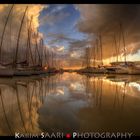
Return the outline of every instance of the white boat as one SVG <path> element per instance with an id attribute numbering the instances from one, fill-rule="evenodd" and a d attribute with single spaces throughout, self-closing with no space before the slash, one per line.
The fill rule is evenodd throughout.
<path id="1" fill-rule="evenodd" d="M 117 69 L 116 67 L 115 73 L 118 74 L 128 74 L 129 68 L 127 67 L 118 67 Z"/>
<path id="2" fill-rule="evenodd" d="M 138 67 L 129 67 L 128 74 L 140 74 L 140 68 Z"/>
<path id="3" fill-rule="evenodd" d="M 106 67 L 107 72 L 105 73 L 114 74 L 128 74 L 128 67 L 122 67 L 120 66 L 114 67 L 110 66 L 112 67 Z"/>

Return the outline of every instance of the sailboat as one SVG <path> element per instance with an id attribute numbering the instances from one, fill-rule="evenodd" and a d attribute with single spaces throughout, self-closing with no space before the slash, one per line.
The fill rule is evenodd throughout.
<path id="1" fill-rule="evenodd" d="M 140 74 L 140 67 L 137 66 L 134 62 L 130 62 L 126 60 L 126 52 L 125 39 L 123 31 L 122 25 L 120 22 L 120 32 L 122 35 L 124 50 L 124 62 L 123 63 L 119 63 L 122 65 L 118 65 L 118 66 L 115 72 L 118 74 Z"/>
<path id="2" fill-rule="evenodd" d="M 116 62 L 109 63 L 112 65 L 108 67 L 106 67 L 107 71 L 107 73 L 109 73 L 113 74 L 111 73 L 116 74 L 128 74 L 128 62 L 126 60 L 126 51 L 125 40 L 123 30 L 122 25 L 120 22 L 119 29 L 120 27 L 119 38 L 119 47 L 120 45 L 121 36 L 122 34 L 123 46 L 124 50 L 123 48 L 124 56 L 124 62 L 119 62 L 118 59 L 118 55 L 119 51 L 118 53 L 119 50 L 117 45 L 115 33 L 114 36 L 114 41 L 116 53 Z"/>
<path id="3" fill-rule="evenodd" d="M 32 68 L 33 68 L 32 72 L 32 76 L 33 75 L 45 74 L 46 72 L 43 67 L 43 52 L 44 42 L 42 38 L 39 43 L 41 44 L 39 44 L 40 46 L 39 45 L 41 52 L 39 51 L 37 39 L 38 35 L 38 33 L 33 35 L 35 36 L 35 39 L 36 44 L 35 47 L 35 53 L 34 58 L 35 56 L 34 60 L 34 64 Z"/>
<path id="4" fill-rule="evenodd" d="M 134 64 L 133 65 L 129 65 L 128 74 L 140 74 L 140 67 L 139 67 Z"/>
<path id="5" fill-rule="evenodd" d="M 116 62 L 110 62 L 111 66 L 106 66 L 107 72 L 109 74 L 126 74 L 127 72 L 124 68 L 123 70 L 123 66 L 126 64 L 123 62 L 119 62 L 118 59 L 118 55 L 119 51 L 118 53 L 119 50 L 117 45 L 115 33 L 114 36 L 113 41 L 116 53 L 115 52 L 116 56 Z"/>
<path id="6" fill-rule="evenodd" d="M 78 72 L 85 73 L 92 73 L 92 72 L 94 68 L 92 67 L 91 66 L 91 49 L 92 48 L 88 47 L 86 48 L 85 49 L 85 55 L 82 65 L 82 67 L 86 67 L 84 68 L 79 70 Z"/>
<path id="7" fill-rule="evenodd" d="M 18 57 L 19 49 L 19 44 L 21 33 L 22 28 L 24 20 L 25 17 L 28 9 L 28 6 L 27 6 L 24 12 L 24 14 L 22 18 L 19 31 L 18 36 L 16 48 L 16 51 L 14 60 L 13 64 L 14 74 L 16 76 L 30 76 L 31 74 L 31 70 L 26 67 L 25 69 L 23 66 L 24 62 L 19 62 L 17 61 Z"/>
<path id="8" fill-rule="evenodd" d="M 94 46 L 92 46 L 92 51 L 93 63 L 93 67 L 91 68 L 91 72 L 94 73 L 98 73 L 98 68 L 96 66 L 96 62 L 95 64 L 96 58 L 98 55 L 98 46 L 97 48 L 98 44 L 98 42 L 97 38 L 94 44 L 93 42 Z M 97 54 L 97 55 L 96 56 L 96 54 Z"/>
<path id="9" fill-rule="evenodd" d="M 115 72 L 118 74 L 127 74 L 128 72 L 128 67 L 126 57 L 126 47 L 124 34 L 122 25 L 120 22 L 120 38 L 122 33 L 123 46 L 124 50 L 123 53 L 124 51 L 124 63 L 123 64 L 118 66 L 118 70 L 117 68 Z"/>
<path id="10" fill-rule="evenodd" d="M 2 61 L 1 57 L 2 59 L 2 51 L 3 43 L 5 32 L 9 19 L 14 7 L 14 5 L 11 6 L 13 7 L 11 7 L 7 17 L 6 20 L 3 30 L 2 35 L 1 42 L 0 43 L 0 76 L 9 76 L 7 77 L 12 76 L 13 76 L 14 72 L 11 66 L 11 63 L 7 64 L 5 64 L 1 62 Z"/>
<path id="11" fill-rule="evenodd" d="M 85 53 L 85 59 L 86 67 L 83 69 L 79 70 L 79 72 L 86 73 L 100 73 L 98 74 L 102 73 L 106 73 L 106 70 L 103 66 L 103 61 L 102 46 L 102 39 L 100 34 L 98 38 L 99 39 L 97 39 L 95 44 L 94 45 L 92 49 L 93 49 L 95 50 L 92 50 L 94 59 L 94 60 L 93 64 L 94 62 L 94 67 L 89 66 L 91 65 L 91 48 L 89 47 L 86 48 Z M 99 59 L 100 57 L 100 63 L 102 64 L 98 65 L 98 67 L 95 66 L 95 61 L 96 61 L 95 59 Z M 95 55 L 96 53 L 96 57 Z"/>
<path id="12" fill-rule="evenodd" d="M 106 73 L 106 70 L 103 65 L 104 65 L 103 62 L 103 51 L 102 38 L 101 33 L 99 36 L 99 45 L 96 46 L 99 47 L 100 53 L 100 59 L 101 65 L 98 65 L 98 70 L 97 68 L 98 73 Z"/>
<path id="13" fill-rule="evenodd" d="M 51 61 L 50 59 L 51 63 L 51 64 L 48 65 L 48 67 L 47 72 L 50 73 L 56 73 L 57 71 L 56 67 L 54 61 L 55 63 L 55 54 L 52 49 L 50 53 L 51 53 Z"/>

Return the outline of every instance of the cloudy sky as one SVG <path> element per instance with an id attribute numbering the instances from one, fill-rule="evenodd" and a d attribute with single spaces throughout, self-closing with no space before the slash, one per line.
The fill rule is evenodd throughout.
<path id="1" fill-rule="evenodd" d="M 140 33 L 139 29 L 140 19 L 140 5 L 111 5 L 89 4 L 91 5 L 85 4 L 80 5 L 60 4 L 51 4 L 53 5 L 48 5 L 48 7 L 42 11 L 39 17 L 40 25 L 39 29 L 44 35 L 46 44 L 52 47 L 56 47 L 61 57 L 67 59 L 67 64 L 76 65 L 76 64 L 81 65 L 81 56 L 82 58 L 84 48 L 89 46 L 93 46 L 93 43 L 98 34 L 102 34 L 103 46 L 103 56 L 104 60 L 108 60 L 113 59 L 114 53 L 115 52 L 113 44 L 113 40 L 114 32 L 117 35 L 119 31 L 119 23 L 121 22 L 123 26 L 124 33 L 126 45 L 127 60 L 140 60 L 139 53 L 140 42 L 139 41 Z M 123 53 L 122 52 L 123 48 L 121 39 L 120 52 L 120 56 L 122 55 L 121 59 L 123 59 Z"/>
<path id="2" fill-rule="evenodd" d="M 81 49 L 87 45 L 87 35 L 79 31 L 77 27 L 76 27 L 78 22 L 80 18 L 80 13 L 76 6 L 71 4 L 50 4 L 52 5 L 47 5 L 48 7 L 41 12 L 39 19 L 40 24 L 39 31 L 44 34 L 45 39 L 45 43 L 49 46 L 55 48 L 56 51 L 58 51 L 58 55 L 64 60 L 65 58 L 66 62 L 65 61 L 64 65 L 69 66 L 69 63 L 74 66 L 78 63 L 78 65 L 81 65 L 81 62 L 79 58 L 80 58 L 82 54 Z"/>
<path id="3" fill-rule="evenodd" d="M 74 67 L 81 66 L 84 52 L 84 49 L 89 46 L 93 47 L 97 38 L 99 34 L 102 36 L 103 50 L 103 58 L 106 63 L 111 59 L 115 58 L 115 48 L 113 42 L 113 38 L 115 34 L 117 42 L 118 44 L 119 32 L 119 27 L 120 23 L 122 24 L 125 40 L 126 46 L 127 60 L 132 60 L 136 61 L 140 60 L 140 50 L 139 52 L 140 44 L 140 27 L 139 29 L 140 21 L 140 5 L 116 4 L 118 5 L 106 4 L 85 4 L 79 5 L 81 4 L 76 5 L 70 4 L 48 4 L 44 5 L 28 5 L 29 7 L 28 13 L 26 14 L 26 18 L 30 19 L 33 14 L 33 24 L 32 22 L 34 28 L 31 30 L 39 31 L 39 38 L 43 37 L 46 47 L 55 51 L 58 57 L 65 67 L 70 67 L 68 66 Z M 12 39 L 15 40 L 17 38 L 17 34 L 20 24 L 21 18 L 25 9 L 27 5 L 15 5 L 10 21 L 9 20 L 9 25 L 6 30 L 8 34 L 4 35 L 7 40 L 11 29 L 12 34 L 14 34 Z M 0 5 L 0 19 L 1 23 L 0 26 L 1 34 L 3 28 L 6 16 L 9 10 L 11 5 Z M 120 43 L 119 54 L 121 56 L 120 59 L 121 60 L 123 56 L 123 44 L 121 39 Z M 24 27 L 22 34 L 22 40 L 27 39 L 27 32 Z M 11 43 L 6 41 L 2 46 L 6 46 L 6 43 Z M 11 46 L 15 46 L 14 41 L 11 44 Z M 12 29 L 8 28 L 12 26 Z M 23 42 L 20 40 L 21 44 Z M 21 45 L 24 46 L 24 43 Z"/>

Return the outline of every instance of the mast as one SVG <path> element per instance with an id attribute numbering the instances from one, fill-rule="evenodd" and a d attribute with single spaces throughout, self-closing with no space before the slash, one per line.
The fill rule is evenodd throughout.
<path id="1" fill-rule="evenodd" d="M 100 52 L 101 64 L 103 67 L 103 58 L 102 45 L 102 38 L 100 33 L 99 37 L 100 45 Z"/>
<path id="2" fill-rule="evenodd" d="M 96 55 L 95 54 L 96 48 L 95 47 L 96 47 L 95 45 L 93 51 L 94 53 L 94 66 L 95 68 L 95 63 Z"/>
<path id="3" fill-rule="evenodd" d="M 49 62 L 49 49 L 48 51 L 47 47 L 45 47 L 45 60 L 47 64 L 47 67 L 50 67 Z"/>
<path id="4" fill-rule="evenodd" d="M 29 47 L 29 51 L 31 56 L 31 59 L 34 67 L 35 64 L 35 61 L 34 61 L 32 52 L 31 45 L 30 43 Z M 29 42 L 30 42 L 30 41 L 29 40 Z"/>
<path id="5" fill-rule="evenodd" d="M 27 65 L 28 67 L 29 63 L 28 64 L 29 61 L 29 50 L 28 52 L 29 48 L 30 41 L 29 30 L 29 25 L 30 27 L 29 23 L 30 25 L 28 18 L 27 20 L 27 24 L 26 22 L 27 26 L 26 24 L 27 28 L 27 42 L 26 47 L 25 58 L 25 62 Z M 27 14 L 28 16 L 28 13 Z M 31 20 L 30 21 L 31 23 Z"/>
<path id="6" fill-rule="evenodd" d="M 88 63 L 87 54 L 87 48 L 85 48 L 85 64 L 83 64 L 87 67 L 86 68 L 88 67 Z"/>
<path id="7" fill-rule="evenodd" d="M 98 49 L 98 40 L 96 38 L 94 49 L 94 67 L 96 65 L 95 60 L 97 60 L 97 58 L 96 58 L 98 55 L 98 50 L 97 52 Z M 97 53 L 97 56 L 96 54 Z"/>
<path id="8" fill-rule="evenodd" d="M 37 40 L 38 34 L 37 32 L 36 41 L 36 51 L 38 54 L 39 60 L 39 64 L 38 65 L 40 66 L 41 59 L 40 54 L 38 49 L 38 45 Z"/>
<path id="9" fill-rule="evenodd" d="M 118 45 L 118 49 L 120 49 L 120 46 L 121 46 L 121 33 L 119 28 L 119 33 L 118 34 L 119 37 L 118 37 L 119 40 L 118 40 L 118 44 L 120 44 Z M 120 54 L 120 61 L 122 61 L 122 58 Z M 120 28 L 120 27 L 119 27 Z"/>
<path id="10" fill-rule="evenodd" d="M 57 70 L 58 65 L 57 60 L 57 55 L 58 54 L 54 53 L 54 66 Z"/>
<path id="11" fill-rule="evenodd" d="M 51 54 L 52 58 L 52 61 L 51 59 L 52 63 L 52 69 L 54 65 L 53 62 L 54 55 L 52 50 L 52 56 Z"/>
<path id="12" fill-rule="evenodd" d="M 43 52 L 44 42 L 42 38 L 41 38 L 40 43 L 41 51 L 41 55 L 40 64 L 42 68 L 43 65 Z"/>
<path id="13" fill-rule="evenodd" d="M 89 68 L 91 65 L 91 47 L 89 47 Z"/>
<path id="14" fill-rule="evenodd" d="M 34 57 L 35 66 L 34 64 L 35 67 L 37 64 L 37 48 L 35 47 L 34 52 L 35 56 L 34 54 L 35 59 Z"/>
<path id="15" fill-rule="evenodd" d="M 86 67 L 88 67 L 88 48 L 86 48 L 86 57 L 85 55 L 86 59 Z"/>
<path id="16" fill-rule="evenodd" d="M 120 22 L 120 31 L 122 35 L 123 43 L 124 55 L 124 61 L 126 65 L 126 47 L 124 34 L 122 24 Z"/>
<path id="17" fill-rule="evenodd" d="M 26 60 L 29 67 L 29 54 L 30 52 L 32 62 L 34 66 L 35 61 L 34 63 L 33 55 L 31 49 L 31 27 L 33 16 L 31 18 L 27 32 L 28 32 L 27 44 L 26 53 Z"/>
<path id="18" fill-rule="evenodd" d="M 97 60 L 100 60 L 98 59 L 99 55 L 99 41 L 100 40 L 96 39 L 96 50 L 97 56 Z M 99 65 L 98 64 L 98 66 L 99 66 Z"/>
<path id="19" fill-rule="evenodd" d="M 114 40 L 116 53 L 116 62 L 118 62 L 118 49 L 116 39 L 115 33 L 114 35 Z"/>
<path id="20" fill-rule="evenodd" d="M 2 52 L 2 48 L 4 36 L 7 24 L 8 24 L 8 21 L 14 7 L 14 4 L 13 4 L 10 10 L 6 19 L 6 20 L 3 30 L 0 44 L 0 64 L 1 62 L 1 58 Z"/>
<path id="21" fill-rule="evenodd" d="M 45 66 L 47 64 L 48 67 L 47 55 L 47 48 L 46 47 L 44 48 L 45 54 L 44 58 L 45 56 Z"/>
<path id="22" fill-rule="evenodd" d="M 51 51 L 47 50 L 47 57 L 48 69 L 50 68 L 50 52 Z"/>
<path id="23" fill-rule="evenodd" d="M 23 24 L 24 20 L 28 7 L 28 5 L 25 10 L 24 14 L 22 18 L 20 27 L 18 35 L 17 43 L 16 48 L 16 52 L 14 62 L 13 66 L 14 65 L 15 68 L 16 66 L 18 56 L 19 44 L 20 37 Z"/>
<path id="24" fill-rule="evenodd" d="M 88 57 L 88 67 L 90 67 L 90 47 L 88 45 L 88 55 L 87 53 Z"/>
<path id="25" fill-rule="evenodd" d="M 90 56 L 89 51 L 89 45 L 86 49 L 86 54 L 85 55 L 86 59 L 86 63 L 87 67 L 90 67 L 90 58 L 89 54 Z"/>

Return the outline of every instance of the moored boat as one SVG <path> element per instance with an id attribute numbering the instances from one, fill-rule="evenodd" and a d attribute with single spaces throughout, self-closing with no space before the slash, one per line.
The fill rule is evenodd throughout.
<path id="1" fill-rule="evenodd" d="M 135 75 L 140 74 L 140 67 L 129 67 L 128 74 L 135 74 L 133 75 L 137 74 Z"/>
<path id="2" fill-rule="evenodd" d="M 0 76 L 3 77 L 10 77 L 14 75 L 14 72 L 12 68 L 4 67 L 0 66 Z"/>
<path id="3" fill-rule="evenodd" d="M 0 76 L 5 77 L 13 76 L 14 71 L 13 70 L 11 67 L 5 66 L 2 64 L 2 50 L 4 38 L 5 32 L 9 19 L 14 7 L 14 3 L 11 7 L 7 16 L 6 19 L 3 29 L 0 43 L 0 63 L 1 61 L 0 70 Z"/>
<path id="4" fill-rule="evenodd" d="M 22 68 L 18 68 L 14 70 L 14 75 L 17 76 L 28 76 L 32 75 L 32 70 L 28 69 L 30 70 Z"/>

